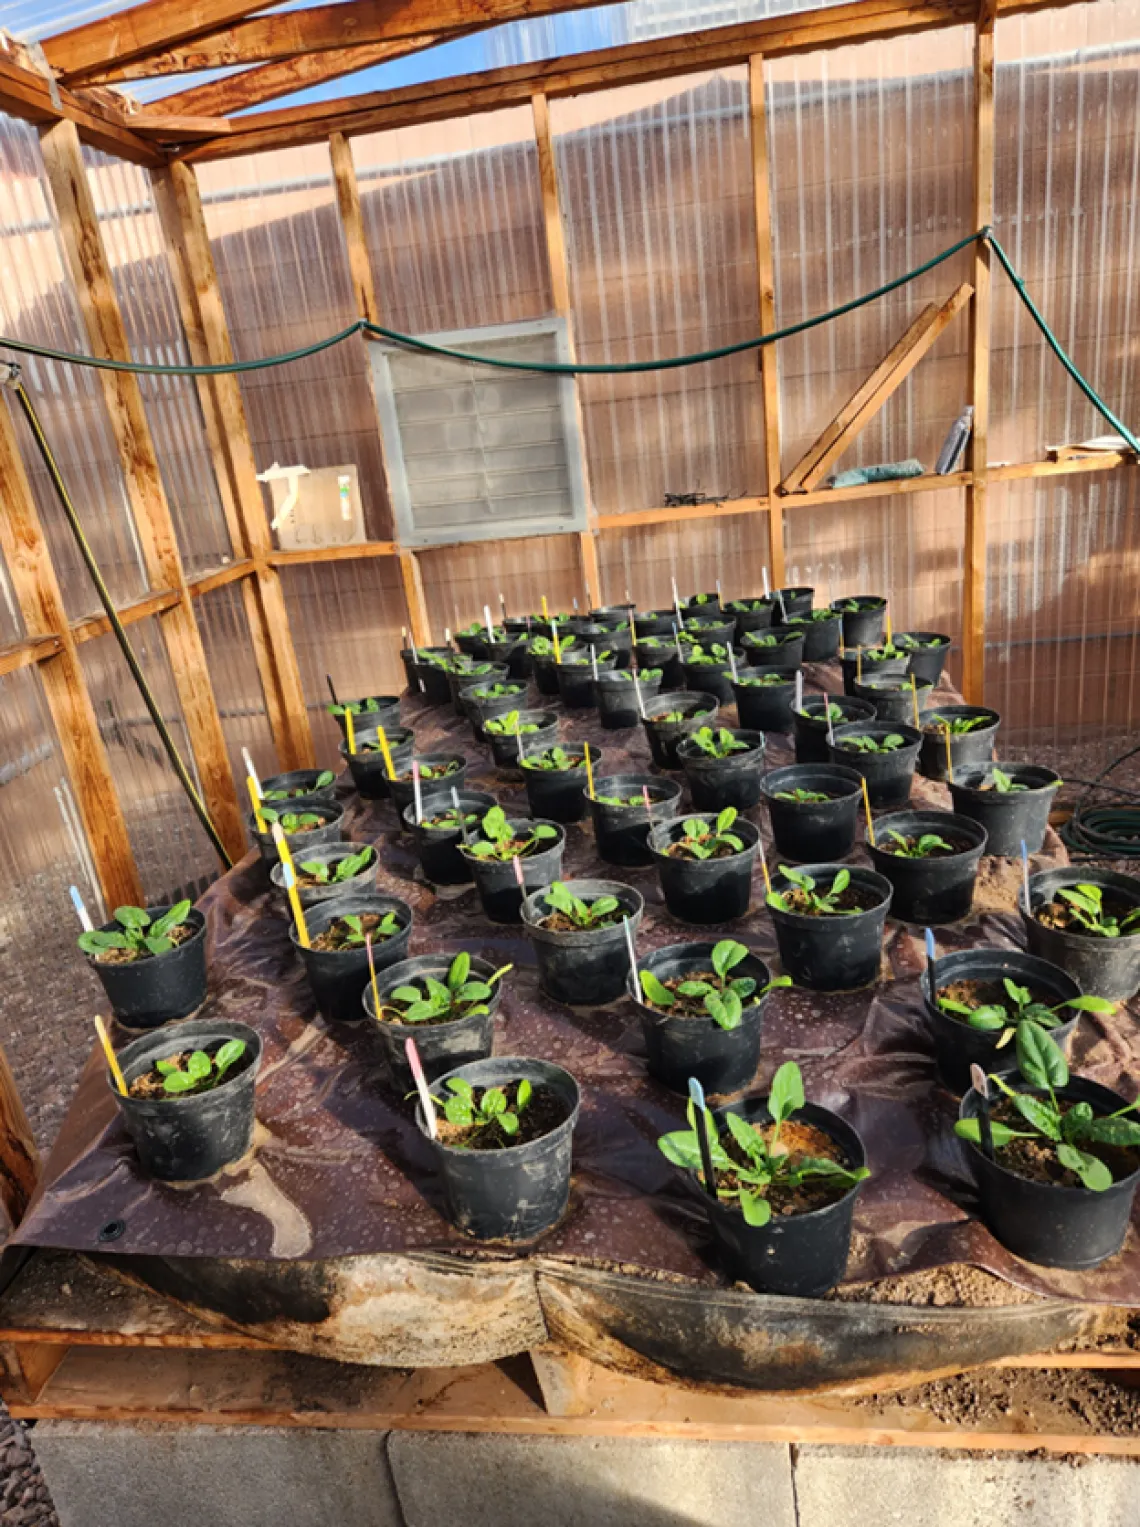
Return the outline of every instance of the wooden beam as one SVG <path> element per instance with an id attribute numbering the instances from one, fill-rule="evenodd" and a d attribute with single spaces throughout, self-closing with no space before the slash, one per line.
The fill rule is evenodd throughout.
<path id="1" fill-rule="evenodd" d="M 760 333 L 767 333 L 776 328 L 770 175 L 763 56 L 755 53 L 749 59 L 750 112 L 754 213 Z M 773 587 L 781 588 L 786 582 L 784 520 L 778 493 L 781 473 L 779 373 L 777 348 L 774 344 L 762 347 L 759 355 L 768 519 L 769 557 Z"/>
<path id="2" fill-rule="evenodd" d="M 421 567 L 418 557 L 410 550 L 400 550 L 399 563 L 411 633 L 417 645 L 426 647 L 432 645 L 433 637 L 427 610 L 426 596 L 423 584 Z"/>
<path id="3" fill-rule="evenodd" d="M 53 564 L 19 450 L 8 403 L 0 407 L 0 545 L 29 640 L 51 637 L 59 642 L 59 651 L 38 665 L 41 680 L 67 774 L 107 906 L 142 903 L 143 890 L 133 856 L 122 809 Z"/>
<path id="4" fill-rule="evenodd" d="M 54 636 L 43 636 L 33 639 L 16 641 L 0 647 L 0 677 L 37 664 L 47 658 L 58 654 L 62 649 L 62 644 L 59 638 Z"/>
<path id="5" fill-rule="evenodd" d="M 197 598 L 237 581 L 247 579 L 256 575 L 256 563 L 251 559 L 243 559 L 221 568 L 212 573 L 195 578 L 188 582 L 188 588 L 192 598 Z"/>
<path id="6" fill-rule="evenodd" d="M 74 121 L 83 143 L 138 164 L 157 167 L 166 161 L 162 151 L 135 134 L 127 124 L 125 113 L 112 110 L 97 100 L 78 97 L 61 88 L 53 97 L 51 82 L 43 75 L 0 53 L 0 111 L 41 126 L 66 119 Z"/>
<path id="7" fill-rule="evenodd" d="M 991 259 L 989 243 L 979 240 L 974 251 L 974 295 L 970 313 L 970 400 L 974 408 L 973 429 L 969 446 L 970 483 L 966 493 L 963 569 L 963 660 L 962 689 L 967 702 L 981 705 L 985 679 L 988 453 L 990 382 Z M 974 90 L 973 209 L 976 228 L 992 224 L 994 203 L 994 15 L 984 0 L 975 29 Z"/>
<path id="8" fill-rule="evenodd" d="M 49 65 L 65 78 L 107 63 L 162 49 L 185 38 L 223 26 L 264 7 L 255 0 L 146 0 L 139 4 L 46 38 L 42 45 Z"/>
<path id="9" fill-rule="evenodd" d="M 181 596 L 177 591 L 162 590 L 144 596 L 117 609 L 121 623 L 127 627 L 138 621 L 166 613 L 180 604 Z M 105 614 L 96 614 L 72 623 L 72 632 L 75 640 L 79 645 L 110 633 L 112 629 L 110 618 Z"/>
<path id="10" fill-rule="evenodd" d="M 227 743 L 210 681 L 205 651 L 185 580 L 176 534 L 137 375 L 126 372 L 99 372 L 150 586 L 175 592 L 175 602 L 160 607 L 159 618 L 174 683 L 207 808 L 225 848 L 235 860 L 246 852 L 244 814 L 239 807 Z M 129 362 L 132 358 L 74 123 L 60 122 L 40 132 L 45 169 L 58 214 L 62 245 L 92 353 L 102 358 Z"/>
<path id="11" fill-rule="evenodd" d="M 226 117 L 152 112 L 140 112 L 135 115 L 136 131 L 143 139 L 174 143 L 198 139 L 207 139 L 231 132 L 231 125 Z"/>
<path id="12" fill-rule="evenodd" d="M 940 307 L 933 303 L 927 306 L 887 355 L 856 391 L 784 480 L 784 492 L 807 491 L 814 489 L 859 433 L 914 369 L 970 298 L 973 288 L 963 282 Z"/>
<path id="13" fill-rule="evenodd" d="M 390 541 L 370 541 L 333 546 L 270 552 L 266 560 L 274 567 L 367 559 L 377 557 L 400 556 L 401 550 L 397 543 Z"/>
<path id="14" fill-rule="evenodd" d="M 309 719 L 280 576 L 267 559 L 273 547 L 237 375 L 230 373 L 202 379 L 200 393 L 207 418 L 212 420 L 210 439 L 235 518 L 239 538 L 234 550 L 255 563 L 256 578 L 242 581 L 243 597 L 274 742 L 282 769 L 311 767 L 315 757 Z M 177 161 L 154 177 L 155 196 L 164 231 L 189 350 L 194 363 L 232 364 L 234 358 L 196 178 L 191 167 Z"/>

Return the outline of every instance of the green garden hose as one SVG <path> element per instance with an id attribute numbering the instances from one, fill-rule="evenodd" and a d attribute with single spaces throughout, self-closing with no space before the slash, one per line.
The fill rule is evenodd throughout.
<path id="1" fill-rule="evenodd" d="M 1085 804 L 1088 797 L 1099 789 L 1139 799 L 1137 792 L 1105 783 L 1107 776 L 1120 765 L 1140 752 L 1138 745 L 1115 758 L 1091 781 L 1075 781 L 1086 786 L 1078 800 L 1071 817 L 1061 828 L 1060 836 L 1070 850 L 1085 857 L 1104 859 L 1123 859 L 1140 857 L 1140 805 L 1114 804 L 1097 805 Z"/>

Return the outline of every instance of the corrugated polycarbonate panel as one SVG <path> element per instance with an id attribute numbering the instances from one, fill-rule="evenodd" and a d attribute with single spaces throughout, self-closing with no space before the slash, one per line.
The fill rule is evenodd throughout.
<path id="1" fill-rule="evenodd" d="M 972 230 L 972 30 L 955 29 L 775 60 L 766 67 L 777 325 L 784 326 L 835 308 L 915 268 Z M 968 249 L 909 285 L 857 311 L 779 343 L 782 462 L 786 474 L 928 302 L 941 302 L 972 273 L 972 252 Z M 963 311 L 839 460 L 838 469 L 916 456 L 931 469 L 942 441 L 968 398 L 967 313 Z"/>
<path id="2" fill-rule="evenodd" d="M 266 712 L 265 702 L 242 591 L 238 585 L 232 583 L 195 599 L 194 609 L 203 643 L 210 681 L 216 698 L 241 802 L 246 801 L 246 772 L 241 756 L 242 747 L 248 747 L 261 779 L 278 771 L 279 766 Z"/>
<path id="3" fill-rule="evenodd" d="M 4 991 L 2 1036 L 4 1049 L 39 1145 L 45 1149 L 55 1132 L 90 1049 L 91 1015 L 101 1007 L 101 990 L 74 944 L 79 930 L 67 888 L 77 885 L 96 921 L 101 919 L 101 910 L 74 817 L 68 822 L 69 800 L 59 800 L 64 771 L 35 670 L 23 670 L 0 678 L 0 873 L 6 892 L 0 900 L 0 978 Z"/>
<path id="4" fill-rule="evenodd" d="M 645 526 L 605 532 L 599 538 L 603 593 L 606 603 L 624 603 L 628 592 L 640 609 L 665 608 L 671 604 L 673 578 L 682 594 L 713 590 L 719 580 L 723 597 L 729 600 L 763 593 L 763 567 L 769 563 L 767 515 L 760 512 L 696 522 Z"/>
<path id="5" fill-rule="evenodd" d="M 296 349 L 345 327 L 357 319 L 327 145 L 316 145 L 199 165 L 204 210 L 228 324 L 238 359 L 249 359 Z M 377 419 L 363 340 L 355 339 L 288 366 L 242 375 L 241 382 L 258 469 L 300 463 L 314 468 L 356 464 L 369 539 L 387 539 L 391 536 Z"/>
<path id="6" fill-rule="evenodd" d="M 1107 748 L 1140 723 L 1140 603 L 1137 574 L 1140 563 L 1140 491 L 1134 470 L 1126 469 L 1069 478 L 992 484 L 989 491 L 989 554 L 987 592 L 986 700 L 1003 715 L 1003 732 L 1020 741 L 1062 746 L 1077 740 Z"/>
<path id="7" fill-rule="evenodd" d="M 995 130 L 995 230 L 1035 302 L 1081 371 L 1131 427 L 1136 428 L 1137 334 L 1140 323 L 1140 3 L 1136 0 L 1101 0 L 1097 3 L 1003 19 L 996 29 Z M 1004 274 L 994 267 L 990 461 L 1038 459 L 1048 446 L 1087 439 L 1111 428 L 1062 372 Z"/>
<path id="8" fill-rule="evenodd" d="M 147 590 L 122 476 L 97 374 L 92 370 L 28 357 L 21 360 L 25 382 L 39 413 L 110 590 L 118 602 L 129 602 Z M 72 352 L 86 352 L 88 347 L 60 249 L 54 210 L 47 187 L 38 140 L 33 126 L 0 114 L 0 333 Z M 29 435 L 20 424 L 21 446 L 69 614 L 74 618 L 94 612 L 99 604 Z"/>
<path id="9" fill-rule="evenodd" d="M 190 361 L 148 170 L 85 147 L 84 160 L 132 357 L 146 363 L 186 365 Z M 217 487 L 196 387 L 191 378 L 142 376 L 138 379 L 187 576 L 211 570 L 231 560 L 233 548 Z"/>
<path id="10" fill-rule="evenodd" d="M 570 534 L 503 541 L 495 545 L 466 545 L 417 552 L 423 578 L 433 639 L 441 642 L 446 628 L 453 632 L 483 617 L 483 604 L 488 605 L 495 620 L 499 617 L 499 594 L 504 597 L 509 614 L 525 615 L 540 610 L 544 594 L 551 610 L 570 610 L 576 598 L 583 610 L 589 602 L 582 576 L 578 537 Z"/>
<path id="11" fill-rule="evenodd" d="M 156 904 L 178 890 L 196 897 L 219 868 L 217 857 L 176 777 L 113 635 L 108 634 L 80 645 L 80 659 L 126 820 L 132 848 L 148 900 Z M 197 777 L 177 700 L 158 621 L 152 618 L 130 625 L 130 640 L 161 711 L 193 778 Z"/>
<path id="12" fill-rule="evenodd" d="M 395 556 L 282 567 L 281 577 L 313 732 L 318 767 L 340 769 L 343 765 L 337 749 L 342 736 L 325 709 L 329 696 L 325 675 L 331 675 L 338 695 L 346 698 L 381 693 L 400 693 L 404 687 L 404 672 L 399 659 L 400 631 L 407 620 L 399 567 Z"/>
<path id="13" fill-rule="evenodd" d="M 526 106 L 461 119 L 354 137 L 351 141 L 367 240 L 383 323 L 402 332 L 418 334 L 503 323 L 548 315 L 552 305 L 532 111 Z"/>
<path id="14" fill-rule="evenodd" d="M 551 116 L 569 261 L 578 356 L 584 362 L 627 362 L 697 352 L 753 336 L 759 331 L 747 78 L 742 68 L 711 75 L 695 75 L 551 102 Z M 598 509 L 613 512 L 663 505 L 668 494 L 702 493 L 733 498 L 764 491 L 762 421 L 756 356 L 753 352 L 691 368 L 637 374 L 585 377 L 581 381 L 590 484 Z"/>

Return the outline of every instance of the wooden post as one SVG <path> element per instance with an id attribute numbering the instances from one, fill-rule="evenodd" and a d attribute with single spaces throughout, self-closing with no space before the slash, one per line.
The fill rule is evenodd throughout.
<path id="1" fill-rule="evenodd" d="M 328 141 L 338 206 L 346 244 L 350 271 L 358 314 L 373 323 L 380 323 L 380 311 L 364 228 L 357 181 L 350 145 L 342 133 L 333 133 Z M 432 637 L 419 561 L 411 550 L 400 549 L 399 560 L 410 630 L 418 647 L 431 645 Z M 386 483 L 390 483 L 384 439 L 381 433 L 380 440 Z"/>
<path id="2" fill-rule="evenodd" d="M 543 208 L 546 244 L 555 312 L 566 321 L 568 335 L 568 351 L 572 362 L 576 355 L 568 263 L 547 95 L 538 91 L 531 98 Z M 588 529 L 578 533 L 583 579 L 589 605 L 597 608 L 603 601 L 597 543 L 597 514 L 590 490 L 580 389 L 575 376 L 574 388 L 580 438 L 582 442 L 582 471 L 587 503 Z"/>
<path id="3" fill-rule="evenodd" d="M 0 406 L 0 544 L 29 638 L 54 637 L 59 641 L 59 650 L 39 663 L 45 698 L 54 724 L 61 753 L 107 906 L 142 903 L 143 892 L 114 780 L 86 683 L 51 557 L 19 450 L 9 403 Z"/>
<path id="4" fill-rule="evenodd" d="M 204 800 L 225 847 L 235 860 L 245 852 L 245 834 L 226 742 L 208 672 L 204 648 L 186 583 L 175 532 L 137 376 L 131 373 L 104 371 L 99 373 L 143 555 L 149 588 L 174 590 L 179 602 L 158 616 L 180 704 L 197 767 Z M 65 119 L 40 131 L 44 162 L 59 220 L 64 252 L 93 354 L 124 362 L 132 359 L 74 123 Z"/>
<path id="5" fill-rule="evenodd" d="M 311 729 L 280 576 L 268 559 L 273 547 L 238 378 L 230 373 L 204 379 L 201 390 L 212 442 L 220 454 L 242 538 L 235 550 L 255 562 L 255 578 L 243 582 L 243 594 L 270 725 L 282 769 L 312 767 L 315 758 Z M 190 354 L 195 363 L 231 364 L 234 358 L 194 170 L 177 160 L 153 176 L 157 205 L 163 225 Z"/>
<path id="6" fill-rule="evenodd" d="M 760 332 L 765 333 L 775 328 L 774 264 L 772 242 L 771 198 L 763 60 L 763 55 L 753 54 L 749 60 L 750 112 Z M 761 347 L 760 355 L 769 531 L 769 559 L 773 587 L 783 587 L 786 577 L 783 509 L 778 491 L 781 477 L 779 379 L 778 357 L 775 345 Z"/>
<path id="7" fill-rule="evenodd" d="M 970 704 L 982 704 L 984 695 L 987 546 L 988 441 L 990 378 L 991 256 L 989 244 L 979 240 L 974 253 L 973 297 L 970 312 L 970 399 L 974 408 L 970 453 L 971 482 L 966 489 L 963 610 L 963 695 Z M 974 225 L 977 230 L 992 223 L 994 203 L 994 0 L 983 0 L 975 30 L 974 75 Z"/>

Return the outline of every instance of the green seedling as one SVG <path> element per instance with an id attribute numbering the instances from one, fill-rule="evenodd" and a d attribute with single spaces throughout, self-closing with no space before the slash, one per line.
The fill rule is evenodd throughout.
<path id="1" fill-rule="evenodd" d="M 524 692 L 524 686 L 517 684 L 494 683 L 494 684 L 473 688 L 467 692 L 468 699 L 487 700 L 510 697 Z"/>
<path id="2" fill-rule="evenodd" d="M 790 627 L 806 627 L 815 623 L 822 623 L 837 620 L 839 612 L 828 609 L 813 609 L 810 613 L 789 617 L 785 624 Z"/>
<path id="3" fill-rule="evenodd" d="M 775 687 L 783 685 L 791 686 L 794 682 L 794 678 L 783 672 L 771 672 L 773 673 L 741 675 L 736 679 L 737 686 L 748 687 Z"/>
<path id="4" fill-rule="evenodd" d="M 622 910 L 620 901 L 615 896 L 602 896 L 589 903 L 573 895 L 564 883 L 556 881 L 543 892 L 550 911 L 560 913 L 570 920 L 577 928 L 585 930 L 609 925 Z"/>
<path id="5" fill-rule="evenodd" d="M 887 829 L 886 835 L 894 841 L 895 847 L 887 846 L 889 851 L 896 856 L 912 859 L 924 859 L 941 852 L 954 853 L 953 846 L 935 833 L 925 833 L 916 838 L 900 833 L 893 829 Z"/>
<path id="6" fill-rule="evenodd" d="M 275 809 L 262 806 L 261 816 L 270 827 L 275 823 L 279 824 L 285 836 L 306 832 L 325 825 L 325 820 L 321 815 L 311 812 L 279 812 Z"/>
<path id="7" fill-rule="evenodd" d="M 663 670 L 659 668 L 640 669 L 637 677 L 640 683 L 650 683 L 654 682 L 662 677 Z M 632 683 L 635 676 L 630 669 L 617 669 L 610 672 L 609 679 L 621 682 Z"/>
<path id="8" fill-rule="evenodd" d="M 799 633 L 783 634 L 772 632 L 761 633 L 757 632 L 747 632 L 742 639 L 742 644 L 754 647 L 774 648 L 790 643 L 799 639 Z"/>
<path id="9" fill-rule="evenodd" d="M 771 1193 L 791 1193 L 808 1179 L 827 1178 L 845 1189 L 869 1177 L 869 1168 L 850 1169 L 828 1158 L 798 1156 L 784 1149 L 780 1141 L 781 1128 L 805 1103 L 802 1076 L 796 1063 L 788 1060 L 775 1073 L 767 1103 L 773 1126 L 768 1138 L 734 1111 L 726 1113 L 727 1136 L 737 1149 L 735 1159 L 724 1146 L 711 1111 L 706 1109 L 700 1127 L 706 1130 L 719 1201 L 738 1202 L 746 1224 L 758 1227 L 768 1224 L 772 1216 Z M 695 1106 L 690 1100 L 687 1111 L 689 1130 L 673 1132 L 658 1139 L 658 1147 L 670 1162 L 696 1174 L 704 1175 Z"/>
<path id="10" fill-rule="evenodd" d="M 990 1122 L 993 1145 L 999 1151 L 1016 1139 L 1035 1139 L 1053 1151 L 1059 1166 L 1075 1174 L 1085 1188 L 1099 1193 L 1111 1187 L 1114 1178 L 1108 1165 L 1096 1155 L 1080 1148 L 1084 1144 L 1130 1149 L 1140 1148 L 1140 1121 L 1126 1117 L 1136 1109 L 1136 1101 L 1107 1116 L 1095 1116 L 1092 1104 L 1081 1101 L 1062 1106 L 1055 1095 L 1068 1084 L 1070 1071 L 1061 1049 L 1040 1024 L 1026 1018 L 1016 1024 L 1015 1037 L 1019 1075 L 1038 1095 L 1018 1092 L 999 1074 L 988 1078 L 1008 1099 L 1030 1129 L 1019 1131 L 995 1119 Z M 966 1118 L 955 1123 L 955 1134 L 975 1145 L 981 1145 L 981 1130 L 978 1118 Z"/>
<path id="11" fill-rule="evenodd" d="M 842 614 L 854 613 L 881 608 L 886 604 L 884 599 L 872 596 L 862 598 L 848 599 L 843 601 L 837 606 L 837 610 Z"/>
<path id="12" fill-rule="evenodd" d="M 571 753 L 559 744 L 538 753 L 524 756 L 521 762 L 521 767 L 532 770 L 551 772 L 562 772 L 585 769 L 585 753 Z"/>
<path id="13" fill-rule="evenodd" d="M 716 602 L 717 596 L 706 593 L 700 593 L 689 596 L 683 603 L 683 608 L 695 608 Z"/>
<path id="14" fill-rule="evenodd" d="M 801 804 L 809 804 L 828 802 L 832 797 L 825 792 L 815 791 L 799 787 L 792 790 L 776 792 L 775 799 Z"/>
<path id="15" fill-rule="evenodd" d="M 247 1044 L 239 1039 L 232 1039 L 222 1044 L 212 1056 L 204 1050 L 195 1050 L 187 1057 L 185 1069 L 180 1066 L 178 1058 L 160 1060 L 155 1063 L 155 1068 L 163 1077 L 163 1091 L 168 1095 L 193 1093 L 198 1094 L 216 1089 L 236 1062 L 246 1053 Z"/>
<path id="16" fill-rule="evenodd" d="M 392 702 L 379 697 L 368 697 L 363 699 L 341 703 L 331 703 L 326 705 L 327 712 L 334 716 L 342 716 L 348 712 L 355 716 L 373 713 L 391 706 Z"/>
<path id="17" fill-rule="evenodd" d="M 423 825 L 436 829 L 457 831 L 477 825 L 478 821 L 478 815 L 475 811 L 458 813 L 454 808 L 449 808 L 426 820 Z"/>
<path id="18" fill-rule="evenodd" d="M 520 711 L 511 711 L 504 716 L 488 720 L 484 726 L 485 732 L 490 735 L 503 736 L 512 736 L 525 735 L 540 731 L 539 724 L 532 722 L 520 723 Z"/>
<path id="19" fill-rule="evenodd" d="M 366 847 L 357 854 L 334 860 L 301 862 L 298 866 L 300 871 L 322 885 L 331 884 L 339 884 L 354 878 L 375 862 L 374 850 Z"/>
<path id="20" fill-rule="evenodd" d="M 876 662 L 900 657 L 904 655 L 903 651 L 891 642 L 886 642 L 878 646 L 862 648 L 862 658 L 864 662 Z M 850 650 L 847 655 L 852 657 Z"/>
<path id="21" fill-rule="evenodd" d="M 330 925 L 329 932 L 336 930 L 339 934 L 336 944 L 337 949 L 364 947 L 367 939 L 371 939 L 374 943 L 394 937 L 402 930 L 399 920 L 394 911 L 383 914 L 376 926 L 368 930 L 364 929 L 362 916 L 357 914 L 343 914 Z"/>
<path id="22" fill-rule="evenodd" d="M 599 664 L 612 658 L 613 654 L 611 650 L 607 649 L 602 651 L 590 652 L 579 650 L 570 652 L 562 658 L 562 666 L 591 666 L 594 660 Z"/>
<path id="23" fill-rule="evenodd" d="M 448 672 L 460 675 L 479 676 L 491 672 L 494 666 L 491 662 L 483 660 L 477 660 L 465 654 L 459 654 L 451 658 L 441 660 L 441 664 Z"/>
<path id="24" fill-rule="evenodd" d="M 545 658 L 554 656 L 554 645 L 552 639 L 542 636 L 536 636 L 528 643 L 528 649 L 532 656 Z M 575 645 L 576 640 L 572 635 L 559 636 L 559 653 L 565 655 L 568 649 Z"/>
<path id="25" fill-rule="evenodd" d="M 745 1006 L 754 1006 L 772 989 L 792 985 L 790 977 L 778 976 L 758 990 L 756 979 L 745 976 L 732 977 L 731 973 L 749 954 L 747 946 L 728 938 L 717 943 L 711 953 L 713 980 L 690 979 L 681 981 L 673 991 L 647 970 L 638 971 L 641 989 L 649 1005 L 668 1012 L 678 1006 L 678 997 L 701 1001 L 706 1012 L 722 1029 L 731 1030 L 740 1026 Z"/>
<path id="26" fill-rule="evenodd" d="M 999 769 L 995 766 L 992 770 L 990 784 L 995 791 L 1002 794 L 1009 793 L 1025 792 L 1027 788 L 1024 784 L 1015 782 L 1012 776 Z"/>
<path id="27" fill-rule="evenodd" d="M 1140 906 L 1120 919 L 1105 913 L 1103 903 L 1104 889 L 1096 884 L 1077 884 L 1076 886 L 1059 888 L 1055 896 L 1064 901 L 1072 919 L 1088 932 L 1098 936 L 1111 939 L 1123 936 L 1140 918 Z"/>
<path id="28" fill-rule="evenodd" d="M 650 718 L 653 723 L 681 723 L 692 720 L 702 719 L 712 713 L 706 710 L 687 711 L 680 709 L 674 709 L 660 716 Z"/>
<path id="29" fill-rule="evenodd" d="M 992 724 L 990 716 L 954 717 L 947 717 L 934 713 L 926 721 L 925 730 L 941 733 L 949 731 L 951 735 L 964 735 L 978 729 L 987 727 Z"/>
<path id="30" fill-rule="evenodd" d="M 474 858 L 507 862 L 516 857 L 523 858 L 541 849 L 542 844 L 558 839 L 558 830 L 552 826 L 538 822 L 525 836 L 518 836 L 502 808 L 497 806 L 489 810 L 480 823 L 484 838 L 474 843 L 464 846 L 463 851 Z"/>
<path id="31" fill-rule="evenodd" d="M 753 751 L 752 745 L 739 739 L 726 727 L 715 731 L 710 727 L 703 727 L 693 733 L 690 740 L 707 756 L 717 759 L 721 759 L 742 751 Z"/>
<path id="32" fill-rule="evenodd" d="M 690 666 L 718 666 L 723 667 L 729 665 L 729 649 L 717 642 L 706 648 L 696 647 L 688 656 L 687 661 Z"/>
<path id="33" fill-rule="evenodd" d="M 983 1004 L 973 1007 L 939 994 L 936 1001 L 940 1010 L 964 1020 L 966 1025 L 977 1030 L 999 1034 L 996 1047 L 1001 1048 L 1013 1040 L 1019 1022 L 1030 1021 L 1047 1030 L 1061 1026 L 1066 1020 L 1062 1009 L 1111 1015 L 1115 1010 L 1114 1004 L 1106 999 L 1094 996 L 1081 996 L 1061 1002 L 1051 1007 L 1034 999 L 1030 990 L 1003 976 L 1003 986 L 1009 1000 L 1008 1004 Z"/>
<path id="34" fill-rule="evenodd" d="M 485 980 L 471 978 L 471 956 L 466 952 L 460 952 L 452 961 L 444 981 L 426 976 L 395 988 L 381 1008 L 381 1013 L 391 1013 L 399 1023 L 413 1024 L 448 1021 L 487 1013 L 496 985 L 513 967 L 509 964 L 500 968 Z"/>
<path id="35" fill-rule="evenodd" d="M 320 773 L 314 783 L 309 786 L 295 787 L 288 789 L 276 789 L 263 791 L 263 800 L 268 801 L 278 801 L 296 798 L 311 794 L 315 791 L 326 787 L 334 782 L 335 774 L 330 770 L 325 770 Z"/>
<path id="36" fill-rule="evenodd" d="M 614 807 L 638 806 L 644 808 L 645 802 L 644 795 L 640 792 L 627 798 L 595 795 L 593 798 L 597 803 Z M 657 804 L 658 798 L 650 795 L 650 804 Z"/>
<path id="37" fill-rule="evenodd" d="M 728 807 L 721 811 L 712 825 L 698 817 L 686 819 L 683 823 L 683 836 L 672 846 L 681 850 L 683 854 L 696 860 L 704 860 L 714 856 L 720 848 L 727 847 L 734 853 L 742 852 L 744 848 L 743 839 L 729 831 L 739 815 L 735 807 Z"/>
<path id="38" fill-rule="evenodd" d="M 726 610 L 733 613 L 756 613 L 769 607 L 774 601 L 770 598 L 749 599 L 731 601 L 725 606 Z"/>
<path id="39" fill-rule="evenodd" d="M 840 739 L 839 746 L 844 750 L 868 754 L 877 753 L 881 754 L 893 752 L 905 745 L 906 739 L 903 735 L 891 733 L 880 739 L 865 735 L 848 736 Z"/>
<path id="40" fill-rule="evenodd" d="M 113 917 L 119 929 L 104 931 L 95 930 L 82 932 L 76 940 L 81 951 L 95 958 L 112 950 L 130 951 L 135 959 L 168 952 L 177 946 L 170 934 L 185 922 L 192 905 L 189 898 L 179 902 L 154 921 L 145 909 L 129 905 L 116 908 Z"/>
<path id="41" fill-rule="evenodd" d="M 513 1108 L 509 1106 L 506 1092 L 503 1087 L 490 1087 L 477 1095 L 475 1089 L 463 1078 L 454 1077 L 448 1081 L 446 1094 L 442 1097 L 433 1096 L 433 1100 L 451 1125 L 464 1128 L 487 1127 L 499 1130 L 509 1138 L 517 1135 L 520 1125 L 519 1115 L 523 1113 L 532 1098 L 532 1086 L 526 1078 L 517 1083 Z"/>
<path id="42" fill-rule="evenodd" d="M 817 881 L 802 871 L 781 864 L 778 871 L 800 894 L 794 903 L 786 892 L 770 892 L 766 897 L 766 904 L 782 912 L 824 916 L 858 915 L 860 908 L 841 908 L 837 901 L 850 886 L 851 878 L 849 870 L 842 868 L 837 871 L 827 892 L 817 890 Z"/>
<path id="43" fill-rule="evenodd" d="M 803 706 L 797 713 L 806 719 L 819 721 L 824 723 L 828 721 L 837 722 L 844 720 L 844 713 L 841 707 L 833 702 L 829 702 L 824 710 L 812 711 Z"/>
<path id="44" fill-rule="evenodd" d="M 461 772 L 463 765 L 462 761 L 455 759 L 450 759 L 440 764 L 421 764 L 419 771 L 421 781 L 432 781 L 448 777 Z M 401 781 L 413 778 L 410 770 L 400 776 Z"/>
<path id="45" fill-rule="evenodd" d="M 946 644 L 940 638 L 934 638 L 923 640 L 903 632 L 895 637 L 895 645 L 902 650 L 907 651 L 938 648 Z"/>

